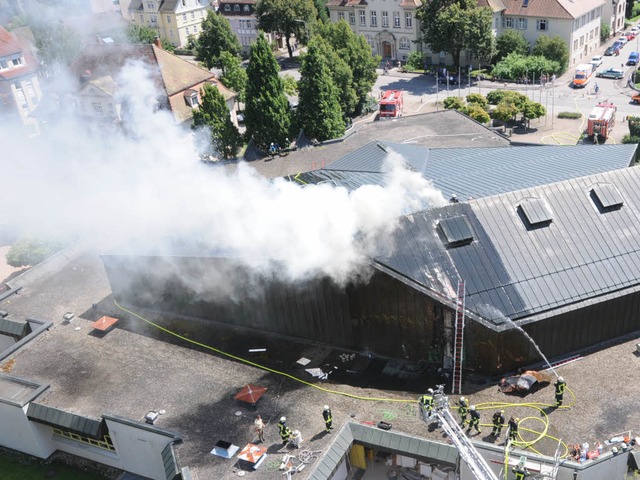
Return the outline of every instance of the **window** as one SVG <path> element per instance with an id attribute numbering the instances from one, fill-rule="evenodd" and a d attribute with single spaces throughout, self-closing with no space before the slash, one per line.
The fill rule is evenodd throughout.
<path id="1" fill-rule="evenodd" d="M 189 35 L 190 34 L 189 27 L 186 27 L 186 34 Z"/>
<path id="2" fill-rule="evenodd" d="M 150 19 L 151 23 L 157 23 L 157 18 L 154 14 Z"/>
<path id="3" fill-rule="evenodd" d="M 362 9 L 359 13 L 360 25 L 362 26 L 366 26 L 366 12 L 363 10 Z"/>
<path id="4" fill-rule="evenodd" d="M 148 1 L 147 4 L 147 8 L 153 10 L 154 8 L 154 2 L 150 1 Z"/>
<path id="5" fill-rule="evenodd" d="M 92 102 L 92 106 L 93 110 L 96 115 L 102 115 L 103 113 L 103 108 L 101 103 L 99 102 Z"/>
<path id="6" fill-rule="evenodd" d="M 584 44 L 584 36 L 583 34 L 580 38 L 580 46 L 581 48 Z"/>
<path id="7" fill-rule="evenodd" d="M 144 15 L 142 14 L 140 14 L 140 20 L 143 24 L 144 22 Z"/>
<path id="8" fill-rule="evenodd" d="M 240 12 L 240 7 L 237 3 L 235 6 L 234 4 L 234 11 L 238 12 L 239 10 Z"/>
<path id="9" fill-rule="evenodd" d="M 371 11 L 370 20 L 370 26 L 375 27 L 377 27 L 377 12 L 375 11 Z"/>
<path id="10" fill-rule="evenodd" d="M 21 58 L 16 58 L 12 60 L 13 66 L 20 66 L 22 63 Z"/>
<path id="11" fill-rule="evenodd" d="M 408 28 L 412 28 L 413 22 L 412 12 L 405 12 L 405 27 Z"/>
<path id="12" fill-rule="evenodd" d="M 225 11 L 229 11 L 231 10 L 231 6 L 229 4 L 225 4 L 224 9 Z"/>
<path id="13" fill-rule="evenodd" d="M 411 49 L 410 48 L 410 40 L 406 37 L 402 37 L 400 40 L 400 49 L 407 50 Z"/>
<path id="14" fill-rule="evenodd" d="M 187 17 L 186 13 L 183 13 L 183 21 L 187 21 Z"/>
<path id="15" fill-rule="evenodd" d="M 194 24 L 193 29 L 194 34 L 197 33 L 197 25 L 195 25 Z"/>
<path id="16" fill-rule="evenodd" d="M 527 19 L 525 18 L 518 18 L 517 21 L 517 29 L 524 30 L 526 30 L 527 26 Z"/>
<path id="17" fill-rule="evenodd" d="M 400 16 L 399 12 L 393 12 L 394 26 L 394 28 L 400 28 L 401 26 L 400 20 Z"/>
<path id="18" fill-rule="evenodd" d="M 174 36 L 174 33 L 172 29 L 169 31 L 170 37 L 171 38 L 175 37 Z"/>
<path id="19" fill-rule="evenodd" d="M 374 41 L 372 36 L 368 35 L 366 35 L 365 38 L 367 42 L 373 50 L 374 46 Z"/>
<path id="20" fill-rule="evenodd" d="M 339 21 L 345 20 L 345 13 L 343 12 L 338 12 L 338 17 Z"/>
<path id="21" fill-rule="evenodd" d="M 248 5 L 244 5 L 243 9 L 245 13 L 246 12 L 250 12 L 250 6 Z"/>
<path id="22" fill-rule="evenodd" d="M 596 27 L 595 30 L 594 37 L 597 38 L 599 37 L 599 27 Z"/>
<path id="23" fill-rule="evenodd" d="M 349 21 L 350 25 L 355 25 L 355 13 L 353 12 L 349 12 Z"/>
<path id="24" fill-rule="evenodd" d="M 513 18 L 511 17 L 504 17 L 504 28 L 514 28 L 513 23 Z"/>
<path id="25" fill-rule="evenodd" d="M 169 15 L 166 16 L 167 22 L 169 24 L 171 24 L 171 16 Z"/>
<path id="26" fill-rule="evenodd" d="M 195 13 L 193 10 L 191 13 L 191 18 L 192 20 L 195 19 Z"/>
<path id="27" fill-rule="evenodd" d="M 537 30 L 543 31 L 547 31 L 548 29 L 548 20 L 544 19 L 538 19 L 537 22 Z"/>
<path id="28" fill-rule="evenodd" d="M 578 48 L 578 40 L 576 40 L 578 39 L 574 40 L 574 50 L 577 50 Z"/>
<path id="29" fill-rule="evenodd" d="M 4 69 L 8 68 L 8 65 L 6 61 L 2 60 L 0 62 L 0 69 Z"/>
<path id="30" fill-rule="evenodd" d="M 382 27 L 388 27 L 389 25 L 388 16 L 388 12 L 382 12 Z"/>
<path id="31" fill-rule="evenodd" d="M 247 20 L 246 23 L 246 27 L 247 29 L 251 29 L 252 28 L 251 25 L 251 20 Z"/>
<path id="32" fill-rule="evenodd" d="M 199 13 L 200 18 L 203 18 L 204 14 L 202 10 L 200 10 Z"/>

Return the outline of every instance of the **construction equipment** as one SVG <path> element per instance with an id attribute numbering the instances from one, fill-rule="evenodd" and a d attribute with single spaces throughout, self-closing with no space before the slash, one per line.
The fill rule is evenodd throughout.
<path id="1" fill-rule="evenodd" d="M 396 118 L 402 116 L 404 104 L 403 91 L 401 90 L 386 90 L 382 95 L 379 105 L 379 119 L 388 118 Z"/>
<path id="2" fill-rule="evenodd" d="M 442 427 L 460 453 L 461 457 L 465 461 L 472 472 L 476 480 L 498 480 L 498 478 L 484 458 L 478 452 L 470 441 L 449 410 L 449 405 L 448 398 L 444 393 L 444 385 L 438 385 L 434 395 L 435 414 L 439 423 Z"/>
<path id="3" fill-rule="evenodd" d="M 461 278 L 458 283 L 456 315 L 454 337 L 453 373 L 452 394 L 461 394 L 462 374 L 463 350 L 464 322 L 465 323 L 464 313 L 465 307 L 465 287 L 464 282 Z"/>
<path id="4" fill-rule="evenodd" d="M 588 117 L 587 134 L 594 142 L 598 142 L 600 140 L 606 140 L 609 136 L 615 124 L 615 115 L 617 108 L 612 103 L 605 101 L 596 105 Z"/>

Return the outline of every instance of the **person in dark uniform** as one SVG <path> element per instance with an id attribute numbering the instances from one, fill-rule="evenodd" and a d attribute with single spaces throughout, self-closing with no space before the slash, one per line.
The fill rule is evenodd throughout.
<path id="1" fill-rule="evenodd" d="M 458 412 L 461 418 L 461 422 L 460 426 L 463 427 L 467 421 L 468 410 L 469 408 L 469 404 L 468 400 L 464 397 L 461 397 L 458 402 Z"/>
<path id="2" fill-rule="evenodd" d="M 518 425 L 519 419 L 517 418 L 511 417 L 509 420 L 508 424 L 509 430 L 509 437 L 508 437 L 511 442 L 516 441 L 516 440 L 518 433 Z"/>
<path id="3" fill-rule="evenodd" d="M 504 415 L 504 410 L 501 410 L 494 413 L 493 418 L 493 424 L 492 435 L 498 437 L 496 436 L 500 436 L 503 427 L 506 421 Z"/>
<path id="4" fill-rule="evenodd" d="M 478 433 L 482 433 L 479 424 L 480 418 L 480 414 L 476 409 L 475 405 L 472 405 L 469 412 L 470 416 L 469 426 L 467 430 L 471 430 L 469 429 L 474 428 L 476 429 Z"/>
<path id="5" fill-rule="evenodd" d="M 332 425 L 332 414 L 330 409 L 328 405 L 325 405 L 323 411 L 323 416 L 325 423 L 326 428 L 326 432 L 331 432 L 329 431 L 333 428 Z"/>
<path id="6" fill-rule="evenodd" d="M 286 444 L 289 440 L 292 434 L 292 432 L 286 424 L 286 417 L 283 416 L 278 423 L 278 427 L 280 436 L 283 443 L 284 444 Z"/>
<path id="7" fill-rule="evenodd" d="M 561 406 L 563 401 L 563 397 L 566 387 L 566 383 L 563 377 L 558 377 L 558 378 L 555 384 L 555 398 L 556 402 L 555 407 L 557 408 Z"/>
<path id="8" fill-rule="evenodd" d="M 525 480 L 526 477 L 530 475 L 530 472 L 523 466 L 517 465 L 517 466 L 512 469 L 512 470 L 515 474 L 515 480 Z"/>

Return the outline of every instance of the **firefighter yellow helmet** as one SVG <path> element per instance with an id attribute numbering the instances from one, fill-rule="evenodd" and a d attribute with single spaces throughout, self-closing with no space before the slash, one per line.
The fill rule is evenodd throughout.
<path id="1" fill-rule="evenodd" d="M 503 414 L 506 412 L 504 410 L 500 410 L 500 413 Z"/>

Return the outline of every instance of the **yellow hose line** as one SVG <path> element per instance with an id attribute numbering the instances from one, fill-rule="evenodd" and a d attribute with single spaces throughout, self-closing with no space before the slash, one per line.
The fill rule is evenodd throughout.
<path id="1" fill-rule="evenodd" d="M 183 336 L 166 328 L 161 326 L 122 306 L 114 299 L 115 305 L 123 311 L 168 334 L 187 342 L 212 351 L 216 353 L 268 372 L 283 376 L 292 380 L 326 393 L 343 396 L 360 400 L 385 402 L 408 403 L 415 403 L 416 400 L 369 397 L 360 396 L 348 393 L 322 387 L 311 383 L 284 372 L 279 371 L 223 351 L 205 344 L 196 341 Z"/>

